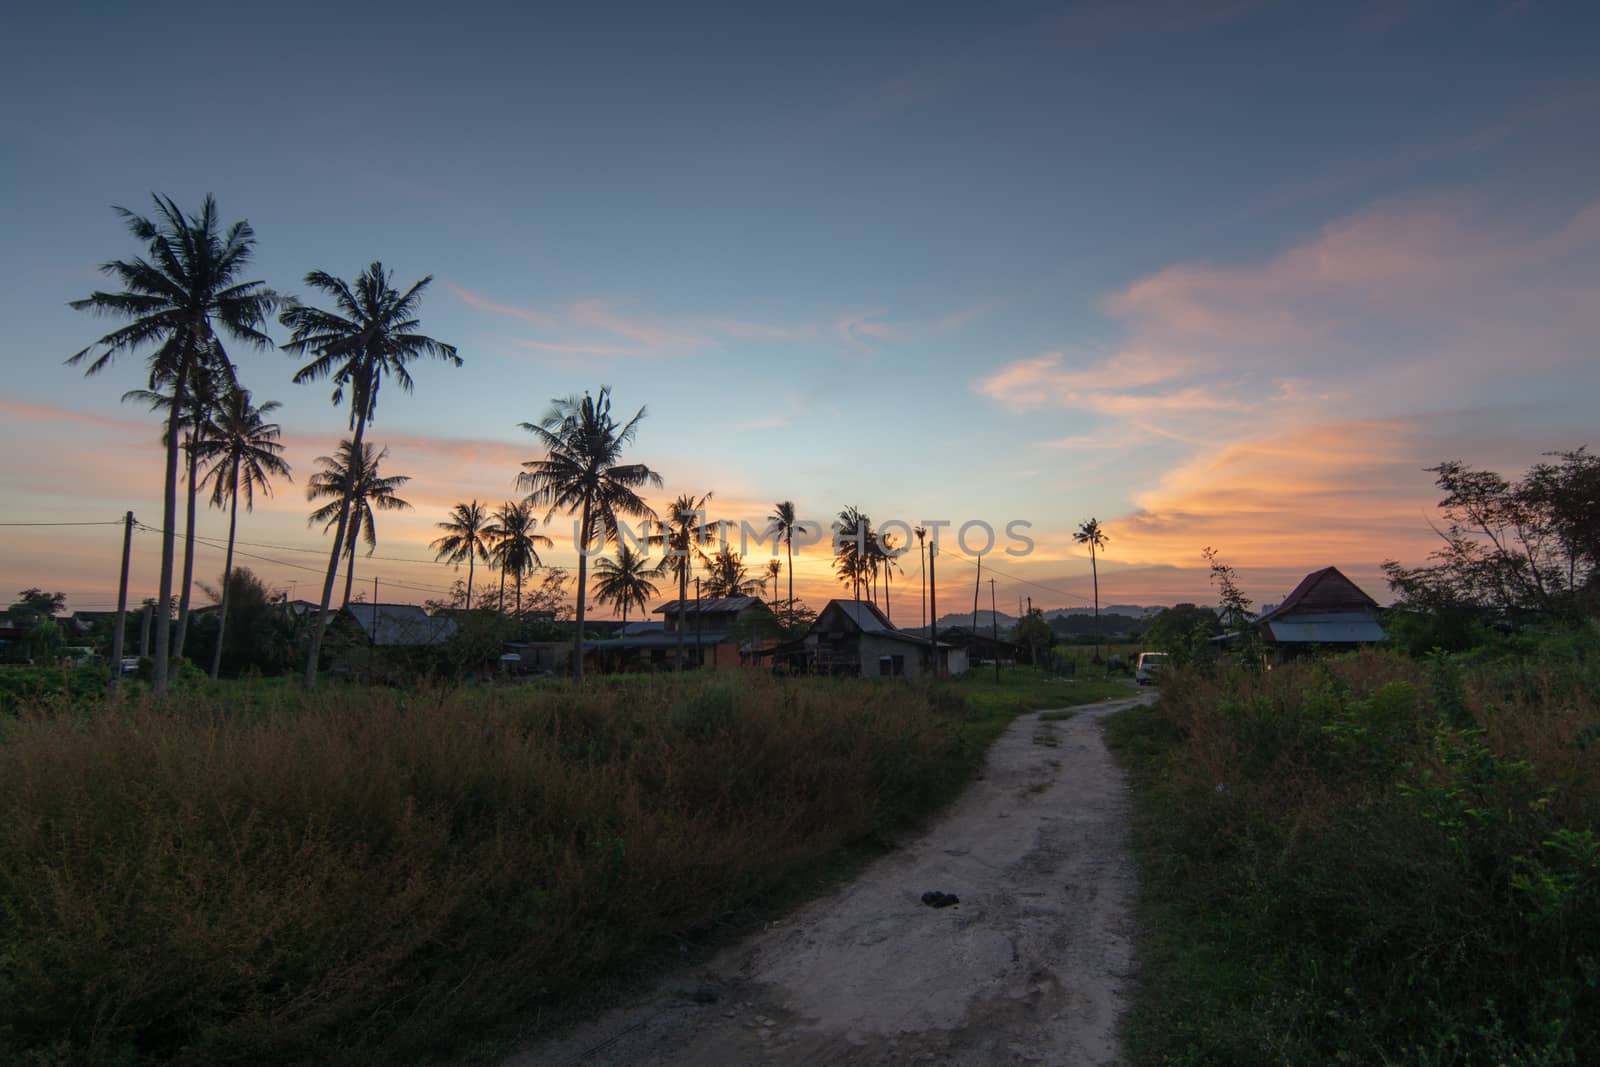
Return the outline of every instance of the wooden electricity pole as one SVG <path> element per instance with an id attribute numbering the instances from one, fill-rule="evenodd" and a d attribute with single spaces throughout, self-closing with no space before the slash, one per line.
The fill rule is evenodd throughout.
<path id="1" fill-rule="evenodd" d="M 1000 679 L 999 648 L 998 636 L 997 615 L 995 604 L 995 580 L 991 577 L 990 581 L 991 587 L 991 612 L 992 638 L 995 645 L 994 655 L 995 677 L 997 683 Z"/>
<path id="2" fill-rule="evenodd" d="M 938 649 L 936 586 L 936 571 L 935 558 L 937 554 L 937 539 L 934 544 L 929 546 L 927 559 L 928 563 L 928 580 L 927 584 L 929 609 L 929 618 L 931 622 L 931 639 L 933 650 L 933 669 L 936 677 L 943 674 L 943 661 Z"/>
<path id="3" fill-rule="evenodd" d="M 120 574 L 118 599 L 112 640 L 110 689 L 115 693 L 120 682 L 124 645 L 124 635 L 131 543 L 134 521 L 133 513 L 129 510 L 125 516 L 125 525 Z"/>

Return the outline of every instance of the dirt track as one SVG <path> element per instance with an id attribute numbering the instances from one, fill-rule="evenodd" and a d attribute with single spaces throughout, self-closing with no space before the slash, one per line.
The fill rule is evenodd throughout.
<path id="1" fill-rule="evenodd" d="M 1123 779 L 1102 743 L 1100 718 L 1146 698 L 1132 697 L 1078 709 L 1064 721 L 1042 721 L 1037 713 L 1019 717 L 993 747 L 982 776 L 922 836 L 874 864 L 855 881 L 714 958 L 707 967 L 669 977 L 642 1001 L 604 1015 L 561 1038 L 527 1047 L 507 1061 L 506 1067 L 578 1064 L 729 1067 L 733 1065 L 1008 1064 L 1089 1065 L 1121 1062 L 1116 1029 L 1133 960 L 1130 913 L 1136 877 L 1127 842 L 1127 805 Z M 920 900 L 930 889 L 957 894 L 960 904 L 936 910 Z"/>

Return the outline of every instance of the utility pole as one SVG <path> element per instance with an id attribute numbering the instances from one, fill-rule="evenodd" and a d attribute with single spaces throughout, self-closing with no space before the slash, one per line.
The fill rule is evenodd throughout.
<path id="1" fill-rule="evenodd" d="M 928 549 L 928 586 L 929 617 L 931 621 L 931 638 L 933 650 L 933 670 L 936 677 L 943 675 L 943 659 L 938 650 L 936 587 L 936 573 L 935 558 L 937 554 L 937 540 Z"/>
<path id="2" fill-rule="evenodd" d="M 992 637 L 995 643 L 995 652 L 994 661 L 996 682 L 1000 681 L 999 649 L 997 619 L 997 612 L 995 606 L 995 579 L 991 577 L 990 581 L 991 587 L 991 613 Z"/>
<path id="3" fill-rule="evenodd" d="M 701 578 L 697 575 L 695 579 L 695 594 L 696 650 L 697 666 L 704 667 L 703 643 L 702 637 L 701 590 Z"/>
<path id="4" fill-rule="evenodd" d="M 134 517 L 131 511 L 126 512 L 117 607 L 112 641 L 110 689 L 115 692 L 118 688 L 122 671 L 122 666 L 129 568 Z"/>
<path id="5" fill-rule="evenodd" d="M 976 636 L 978 623 L 979 601 L 979 596 L 982 580 L 981 575 L 982 555 L 977 556 L 977 575 L 975 580 L 972 631 Z"/>

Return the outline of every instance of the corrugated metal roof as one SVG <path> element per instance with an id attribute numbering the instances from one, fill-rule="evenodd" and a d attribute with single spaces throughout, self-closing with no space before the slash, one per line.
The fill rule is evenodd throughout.
<path id="1" fill-rule="evenodd" d="M 676 647 L 678 642 L 677 633 L 658 632 L 607 639 L 599 639 L 585 642 L 585 649 L 653 649 L 658 648 L 671 649 Z M 684 633 L 684 647 L 709 646 L 720 644 L 728 640 L 727 631 L 708 629 L 698 635 L 691 630 Z"/>
<path id="2" fill-rule="evenodd" d="M 824 612 L 835 607 L 865 632 L 876 633 L 900 633 L 897 629 L 874 605 L 867 601 L 835 599 L 825 607 Z"/>
<path id="3" fill-rule="evenodd" d="M 682 613 L 687 615 L 738 612 L 763 602 L 752 596 L 740 596 L 723 598 L 702 598 L 697 601 L 692 599 L 683 602 L 685 606 Z M 654 614 L 680 614 L 679 601 L 675 599 L 667 602 L 655 610 Z"/>
<path id="4" fill-rule="evenodd" d="M 1265 624 L 1275 642 L 1299 644 L 1346 644 L 1382 642 L 1386 637 L 1380 624 L 1371 616 L 1358 613 L 1303 613 L 1288 618 L 1268 620 Z"/>
<path id="5" fill-rule="evenodd" d="M 409 646 L 438 644 L 448 640 L 457 633 L 456 624 L 450 618 L 429 616 L 420 606 L 405 604 L 353 604 L 345 609 L 372 642 L 379 646 Z"/>
<path id="6" fill-rule="evenodd" d="M 1374 610 L 1379 607 L 1376 601 L 1352 582 L 1335 567 L 1330 566 L 1308 574 L 1278 606 L 1260 616 L 1257 622 L 1268 622 L 1293 613 L 1327 611 L 1351 611 Z"/>

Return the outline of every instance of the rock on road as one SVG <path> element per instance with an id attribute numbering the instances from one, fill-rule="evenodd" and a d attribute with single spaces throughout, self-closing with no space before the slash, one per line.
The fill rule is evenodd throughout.
<path id="1" fill-rule="evenodd" d="M 715 957 L 707 967 L 670 976 L 643 1000 L 604 1014 L 557 1039 L 530 1044 L 508 1060 L 505 1067 L 557 1067 L 569 1064 L 730 1067 L 734 1065 L 1011 1064 L 1089 1065 L 1121 1063 L 1117 1026 L 1133 964 L 1132 914 L 1136 877 L 1130 851 L 1125 780 L 1102 743 L 1101 718 L 1151 698 L 1144 695 L 1073 709 L 1070 719 L 1048 722 L 1035 713 L 1018 717 L 991 749 L 981 776 L 916 839 L 872 864 L 857 879 Z M 956 894 L 960 904 L 935 910 L 920 899 L 930 890 Z"/>

